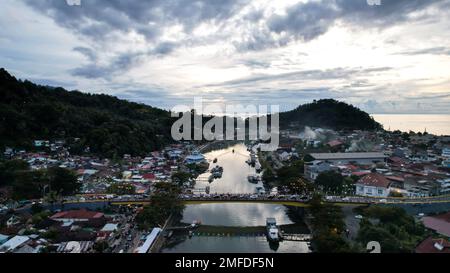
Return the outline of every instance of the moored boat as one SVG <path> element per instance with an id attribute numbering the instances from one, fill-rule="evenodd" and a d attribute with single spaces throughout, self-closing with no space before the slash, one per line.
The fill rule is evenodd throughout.
<path id="1" fill-rule="evenodd" d="M 270 241 L 277 242 L 280 240 L 280 236 L 278 228 L 276 223 L 276 219 L 274 218 L 267 218 L 266 221 L 266 226 L 267 236 Z"/>

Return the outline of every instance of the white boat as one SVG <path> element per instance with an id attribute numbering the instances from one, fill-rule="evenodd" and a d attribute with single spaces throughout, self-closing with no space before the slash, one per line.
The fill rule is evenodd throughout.
<path id="1" fill-rule="evenodd" d="M 256 187 L 256 193 L 260 195 L 262 195 L 266 194 L 266 192 L 263 186 L 260 186 Z"/>
<path id="2" fill-rule="evenodd" d="M 257 184 L 260 180 L 259 176 L 253 175 L 249 175 L 247 178 L 250 183 L 252 183 Z"/>
<path id="3" fill-rule="evenodd" d="M 278 242 L 280 239 L 279 231 L 276 223 L 276 219 L 274 218 L 267 218 L 266 220 L 266 224 L 267 236 L 270 241 Z"/>

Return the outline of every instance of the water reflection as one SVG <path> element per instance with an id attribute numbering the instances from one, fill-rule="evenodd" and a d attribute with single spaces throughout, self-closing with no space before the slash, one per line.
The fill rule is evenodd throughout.
<path id="1" fill-rule="evenodd" d="M 256 193 L 256 186 L 262 186 L 262 183 L 258 184 L 250 184 L 247 179 L 248 175 L 252 175 L 256 174 L 255 168 L 248 165 L 245 161 L 250 158 L 250 154 L 244 144 L 239 144 L 228 148 L 210 152 L 205 154 L 205 158 L 210 162 L 210 170 L 217 165 L 224 167 L 223 176 L 219 179 L 215 179 L 212 183 L 207 182 L 210 175 L 209 171 L 199 176 L 195 188 L 200 189 L 204 188 L 209 185 L 210 187 L 210 193 Z M 217 163 L 212 163 L 216 157 L 218 159 Z"/>
<path id="2" fill-rule="evenodd" d="M 282 242 L 278 244 L 278 246 L 269 244 L 266 237 L 191 237 L 193 238 L 183 240 L 182 243 L 167 246 L 162 252 L 167 253 L 193 253 L 191 252 L 200 253 L 269 253 L 273 252 L 286 253 L 306 253 L 310 251 L 306 242 Z"/>
<path id="3" fill-rule="evenodd" d="M 187 205 L 180 222 L 189 224 L 197 220 L 201 221 L 202 226 L 208 226 L 219 227 L 220 232 L 214 236 L 207 232 L 202 234 L 198 232 L 191 238 L 184 233 L 174 236 L 161 251 L 164 252 L 185 253 L 268 253 L 273 252 L 304 253 L 309 252 L 308 244 L 304 242 L 283 241 L 279 243 L 269 243 L 265 235 L 266 218 L 271 217 L 276 218 L 278 225 L 289 225 L 295 229 L 293 233 L 303 233 L 308 232 L 301 216 L 302 209 L 271 204 L 255 203 L 209 203 L 209 204 Z M 209 172 L 201 175 L 196 185 L 197 190 L 210 185 L 210 193 L 255 193 L 257 184 L 248 183 L 247 176 L 257 172 L 245 162 L 249 159 L 249 153 L 243 143 L 228 148 L 207 153 L 205 156 L 211 163 L 210 169 L 217 165 L 224 167 L 222 178 L 214 180 L 212 183 L 208 183 Z M 250 227 L 263 228 L 255 234 L 245 234 L 244 229 Z M 219 159 L 217 163 L 212 163 L 215 158 Z"/>
<path id="4" fill-rule="evenodd" d="M 267 217 L 274 217 L 279 225 L 292 224 L 293 222 L 288 215 L 286 206 L 254 203 L 218 203 L 216 204 L 210 204 L 190 205 L 186 206 L 183 216 L 182 222 L 187 223 L 191 223 L 195 220 L 200 220 L 205 225 L 232 226 L 264 226 Z"/>

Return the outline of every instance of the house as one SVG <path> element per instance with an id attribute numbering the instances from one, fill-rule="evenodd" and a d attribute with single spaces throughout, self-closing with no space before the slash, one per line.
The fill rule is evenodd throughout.
<path id="1" fill-rule="evenodd" d="M 142 179 L 148 182 L 152 182 L 156 180 L 156 178 L 155 174 L 151 173 L 146 173 L 142 175 Z"/>
<path id="2" fill-rule="evenodd" d="M 430 229 L 439 234 L 450 238 L 450 212 L 447 212 L 447 213 L 435 216 L 431 216 L 423 217 L 422 219 L 424 226 Z"/>
<path id="3" fill-rule="evenodd" d="M 0 245 L 4 244 L 7 240 L 8 241 L 9 236 L 1 234 L 0 235 Z"/>
<path id="4" fill-rule="evenodd" d="M 439 194 L 440 187 L 439 183 L 431 179 L 426 177 L 413 175 L 405 176 L 404 188 L 407 193 L 408 197 L 426 197 Z"/>
<path id="5" fill-rule="evenodd" d="M 279 157 L 280 161 L 286 161 L 290 159 L 291 158 L 291 154 L 285 151 L 283 152 L 280 154 L 279 153 Z"/>
<path id="6" fill-rule="evenodd" d="M 0 246 L 0 253 L 8 253 L 12 252 L 29 241 L 31 239 L 27 236 L 15 236 Z"/>
<path id="7" fill-rule="evenodd" d="M 441 238 L 437 238 L 429 237 L 426 239 L 417 246 L 415 250 L 416 253 L 450 253 L 450 243 L 448 240 Z"/>
<path id="8" fill-rule="evenodd" d="M 330 147 L 332 149 L 336 150 L 341 148 L 344 143 L 342 141 L 338 140 L 335 140 L 328 142 L 326 145 Z"/>
<path id="9" fill-rule="evenodd" d="M 103 219 L 104 218 L 104 214 L 100 212 L 90 211 L 83 209 L 81 210 L 76 210 L 59 212 L 49 218 L 53 219 L 52 220 L 63 222 L 85 222 L 91 220 L 99 219 Z"/>
<path id="10" fill-rule="evenodd" d="M 97 233 L 98 237 L 106 238 L 107 237 L 111 234 L 118 230 L 118 224 L 108 223 Z"/>
<path id="11" fill-rule="evenodd" d="M 450 148 L 444 148 L 442 151 L 442 157 L 447 158 L 445 159 L 450 159 Z"/>
<path id="12" fill-rule="evenodd" d="M 334 170 L 338 170 L 338 167 L 336 167 L 326 162 L 320 161 L 312 161 L 314 162 L 306 163 L 304 166 L 304 172 L 305 176 L 308 180 L 313 181 L 317 178 L 320 173 Z"/>
<path id="13" fill-rule="evenodd" d="M 205 157 L 201 154 L 197 152 L 195 152 L 190 155 L 188 155 L 185 159 L 185 163 L 188 164 L 199 164 L 205 162 Z"/>
<path id="14" fill-rule="evenodd" d="M 364 196 L 387 197 L 390 192 L 389 187 L 391 183 L 386 177 L 380 174 L 376 173 L 371 173 L 362 177 L 356 184 L 356 194 L 359 195 Z"/>
<path id="15" fill-rule="evenodd" d="M 367 164 L 371 164 L 381 162 L 385 162 L 386 158 L 386 154 L 379 152 L 356 152 L 352 153 L 315 153 L 309 154 L 316 160 L 324 161 L 332 163 L 348 163 Z"/>
<path id="16" fill-rule="evenodd" d="M 38 245 L 40 246 L 33 247 L 27 244 L 24 244 L 13 251 L 13 253 L 22 254 L 32 254 L 39 253 L 43 247 L 44 246 Z"/>
<path id="17" fill-rule="evenodd" d="M 58 253 L 85 253 L 89 252 L 92 248 L 93 246 L 93 242 L 89 241 L 70 241 L 72 242 L 67 242 L 61 243 L 58 247 L 56 251 Z"/>
<path id="18" fill-rule="evenodd" d="M 12 227 L 16 225 L 20 224 L 20 218 L 14 215 L 12 216 L 7 220 L 6 224 L 8 228 Z"/>

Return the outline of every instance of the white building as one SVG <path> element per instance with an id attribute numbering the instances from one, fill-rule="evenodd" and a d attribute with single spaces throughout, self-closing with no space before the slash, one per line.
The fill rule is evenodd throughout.
<path id="1" fill-rule="evenodd" d="M 387 178 L 380 174 L 376 173 L 371 173 L 359 179 L 356 185 L 356 194 L 362 196 L 385 197 L 389 195 L 390 191 L 389 186 L 390 186 L 390 182 Z"/>
<path id="2" fill-rule="evenodd" d="M 354 153 L 311 153 L 310 155 L 316 160 L 328 162 L 333 163 L 339 163 L 343 164 L 347 163 L 370 164 L 381 162 L 385 162 L 387 157 L 384 153 L 380 152 L 356 152 Z"/>
<path id="3" fill-rule="evenodd" d="M 31 239 L 27 236 L 15 236 L 0 246 L 0 253 L 7 253 L 12 252 L 18 248 L 23 245 Z"/>

